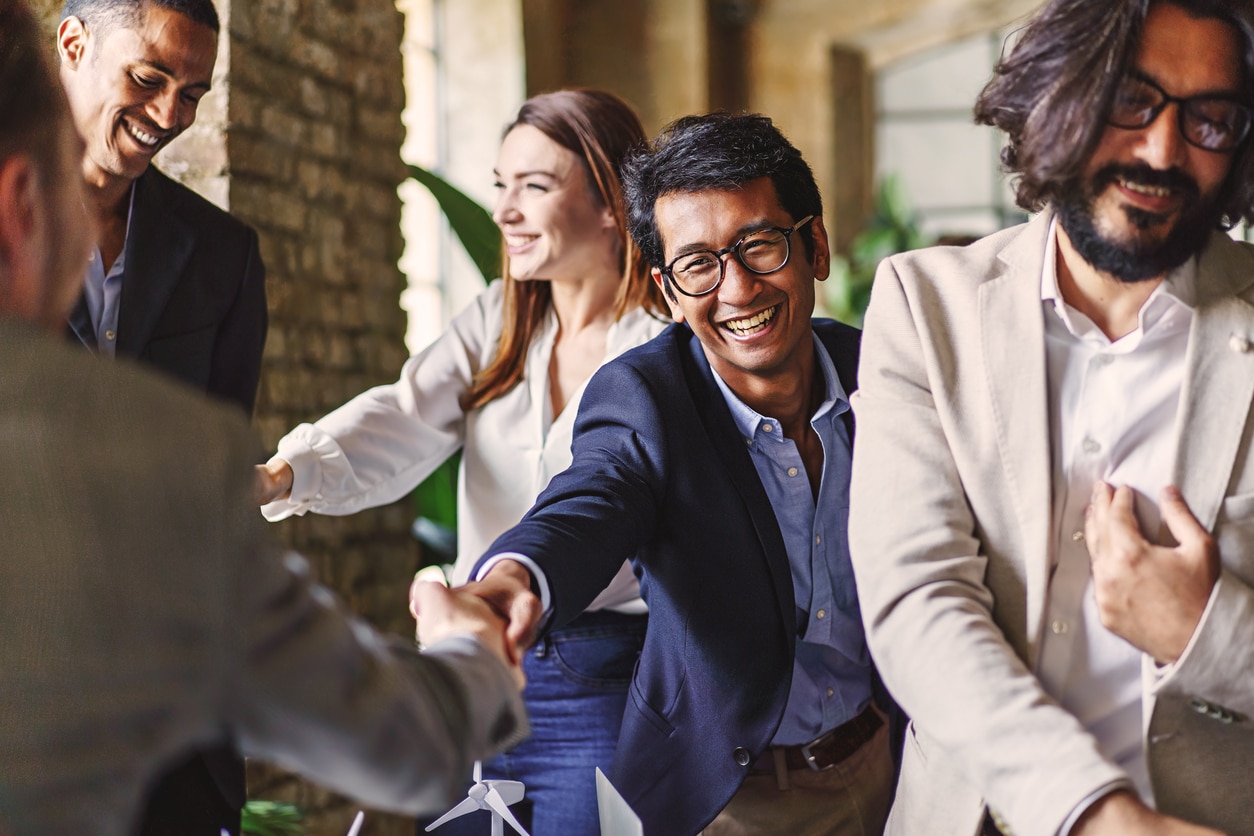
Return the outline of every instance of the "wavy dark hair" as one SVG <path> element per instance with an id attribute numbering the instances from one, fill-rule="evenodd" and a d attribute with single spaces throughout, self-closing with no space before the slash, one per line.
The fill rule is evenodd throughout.
<path id="1" fill-rule="evenodd" d="M 1008 142 L 1001 155 L 1004 170 L 1017 176 L 1016 199 L 1026 211 L 1039 211 L 1066 191 L 1080 176 L 1106 128 L 1105 120 L 1094 116 L 1108 113 L 1118 84 L 1132 65 L 1150 8 L 1157 2 L 1170 3 L 1196 18 L 1215 18 L 1230 24 L 1243 39 L 1243 101 L 1254 107 L 1254 11 L 1249 0 L 1051 0 L 1027 27 L 1011 52 L 997 63 L 993 77 L 978 98 L 975 108 L 975 122 L 996 127 L 1008 134 Z M 1217 204 L 1227 225 L 1243 220 L 1254 223 L 1254 142 L 1248 137 L 1234 153 L 1232 167 Z"/>
<path id="2" fill-rule="evenodd" d="M 704 115 L 683 117 L 669 124 L 649 145 L 634 152 L 624 165 L 623 176 L 631 233 L 650 265 L 660 269 L 664 267 L 664 250 L 654 213 L 656 201 L 664 194 L 736 189 L 753 180 L 770 177 L 782 207 L 797 221 L 808 215 L 822 216 L 822 200 L 810 166 L 767 116 L 756 114 L 733 115 L 722 111 Z M 813 253 L 813 225 L 807 225 L 799 231 L 808 258 Z"/>
<path id="3" fill-rule="evenodd" d="M 619 240 L 622 278 L 615 304 L 616 319 L 638 306 L 657 316 L 669 316 L 664 302 L 651 279 L 645 264 L 627 231 L 620 166 L 630 150 L 646 141 L 642 124 L 633 109 L 619 97 L 602 89 L 572 88 L 533 96 L 522 105 L 515 120 L 504 130 L 505 135 L 520 125 L 534 126 L 559 145 L 574 153 L 583 167 L 602 205 L 609 207 L 614 218 Z M 547 281 L 514 281 L 506 262 L 504 273 L 503 326 L 494 360 L 475 376 L 465 399 L 465 409 L 477 408 L 501 396 L 522 380 L 527 349 L 551 305 L 551 287 Z"/>

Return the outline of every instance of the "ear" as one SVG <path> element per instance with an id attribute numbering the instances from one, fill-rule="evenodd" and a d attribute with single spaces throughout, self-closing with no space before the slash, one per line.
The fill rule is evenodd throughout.
<path id="1" fill-rule="evenodd" d="M 830 275 L 831 259 L 826 230 L 821 216 L 815 218 L 811 223 L 813 243 L 812 264 L 815 280 L 824 281 Z"/>
<path id="2" fill-rule="evenodd" d="M 613 213 L 609 207 L 602 207 L 600 211 L 601 216 L 600 220 L 601 226 L 605 229 L 611 230 L 617 235 L 618 229 L 618 225 Z"/>
<path id="3" fill-rule="evenodd" d="M 40 211 L 41 189 L 38 174 L 31 158 L 25 154 L 16 154 L 0 162 L 0 275 L 5 276 L 0 288 L 0 309 L 7 313 L 30 317 L 38 298 L 42 267 L 40 240 L 42 236 Z"/>
<path id="4" fill-rule="evenodd" d="M 62 20 L 57 30 L 57 37 L 56 42 L 58 54 L 63 65 L 75 70 L 83 62 L 86 56 L 89 35 L 81 19 L 76 16 L 70 16 Z"/>
<path id="5" fill-rule="evenodd" d="M 676 322 L 684 322 L 683 312 L 678 304 L 678 300 L 672 287 L 670 287 L 659 269 L 655 268 L 651 268 L 651 276 L 653 280 L 658 287 L 666 301 L 671 313 L 672 320 Z"/>

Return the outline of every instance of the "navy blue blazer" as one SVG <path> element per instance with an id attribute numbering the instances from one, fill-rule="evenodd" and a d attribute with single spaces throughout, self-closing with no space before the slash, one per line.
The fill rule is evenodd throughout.
<path id="1" fill-rule="evenodd" d="M 587 385 L 574 429 L 572 466 L 555 477 L 520 524 L 500 537 L 484 556 L 515 551 L 536 560 L 551 585 L 554 627 L 575 618 L 608 583 L 624 560 L 631 559 L 650 612 L 644 647 L 631 685 L 611 779 L 651 834 L 695 833 L 711 821 L 739 788 L 753 760 L 770 744 L 782 717 L 791 683 L 797 618 L 789 562 L 775 514 L 698 341 L 686 325 L 673 325 L 653 340 L 603 366 Z M 855 390 L 860 332 L 848 325 L 816 319 L 813 328 L 832 358 L 845 390 Z"/>
<path id="2" fill-rule="evenodd" d="M 264 271 L 255 230 L 151 166 L 136 182 L 132 215 L 125 251 L 126 268 L 119 311 L 117 355 L 134 357 L 202 391 L 235 403 L 252 415 L 268 323 Z M 80 299 L 69 320 L 69 332 L 93 350 L 97 343 L 84 296 Z"/>

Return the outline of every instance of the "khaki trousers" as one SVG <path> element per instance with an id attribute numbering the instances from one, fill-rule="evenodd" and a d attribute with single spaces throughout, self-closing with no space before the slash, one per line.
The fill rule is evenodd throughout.
<path id="1" fill-rule="evenodd" d="M 886 722 L 863 747 L 840 763 L 820 772 L 806 769 L 788 771 L 790 789 L 780 791 L 774 774 L 750 774 L 722 812 L 701 832 L 701 836 L 856 836 L 882 836 L 893 794 L 893 766 L 889 748 L 888 727 Z"/>

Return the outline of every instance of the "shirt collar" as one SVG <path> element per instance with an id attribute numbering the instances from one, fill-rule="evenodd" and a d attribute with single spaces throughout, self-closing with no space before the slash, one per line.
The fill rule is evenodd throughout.
<path id="1" fill-rule="evenodd" d="M 102 256 L 98 245 L 94 247 L 89 259 L 89 272 L 95 272 L 99 267 L 99 277 L 101 281 L 107 277 L 123 273 L 125 267 L 126 243 L 129 238 L 129 233 L 133 212 L 134 200 L 136 188 L 136 181 L 132 181 L 129 193 L 126 232 L 122 248 L 113 264 L 105 266 L 102 261 Z"/>
<path id="2" fill-rule="evenodd" d="M 1165 279 L 1149 296 L 1138 313 L 1138 327 L 1135 333 L 1142 334 L 1163 319 L 1166 313 L 1177 306 L 1193 311 L 1197 270 L 1197 257 L 1193 256 L 1183 264 L 1169 272 Z M 1050 305 L 1072 336 L 1082 339 L 1097 328 L 1089 319 L 1065 302 L 1059 289 L 1057 275 L 1057 233 L 1058 217 L 1051 218 L 1046 240 L 1041 281 L 1041 300 Z"/>
<path id="3" fill-rule="evenodd" d="M 823 376 L 825 388 L 824 399 L 811 418 L 811 424 L 829 412 L 836 416 L 849 409 L 848 397 L 837 375 L 833 361 L 818 337 L 812 333 L 816 356 Z M 729 409 L 735 425 L 742 438 L 751 442 L 763 422 L 768 422 L 774 426 L 778 435 L 779 423 L 776 419 L 761 415 L 743 402 L 728 386 L 712 366 L 711 371 Z"/>

